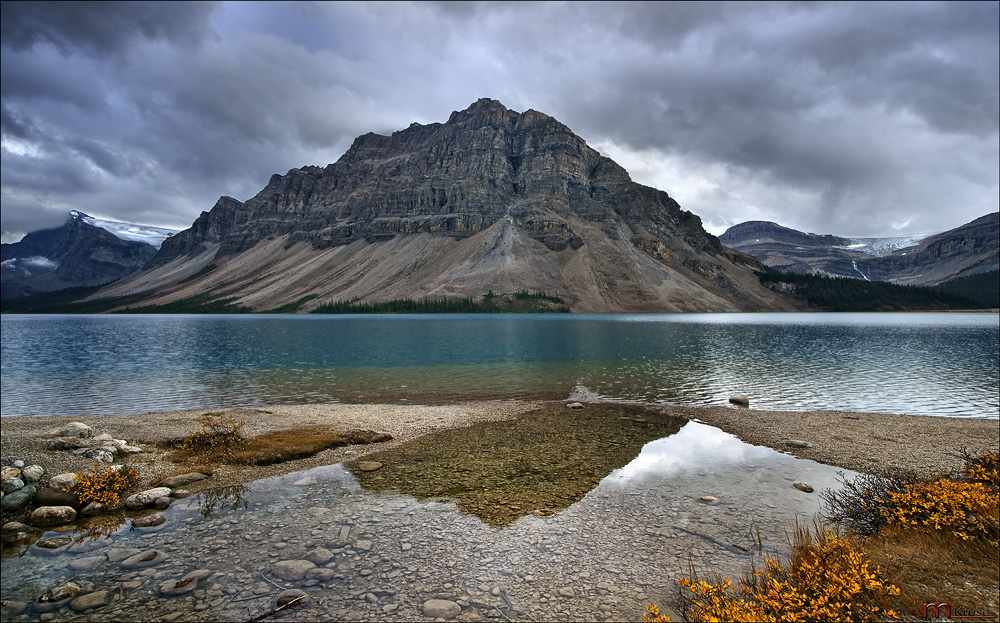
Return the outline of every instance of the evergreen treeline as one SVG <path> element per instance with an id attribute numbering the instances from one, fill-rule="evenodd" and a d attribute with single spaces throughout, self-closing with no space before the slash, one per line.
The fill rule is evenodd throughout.
<path id="1" fill-rule="evenodd" d="M 490 291 L 480 302 L 468 297 L 460 299 L 398 299 L 384 302 L 366 303 L 355 300 L 329 303 L 317 307 L 312 313 L 327 314 L 406 314 L 425 313 L 430 314 L 453 313 L 508 313 L 512 312 L 529 313 L 552 312 L 568 312 L 569 308 L 561 298 L 540 292 L 519 291 L 511 295 L 504 294 L 498 295 Z"/>
<path id="2" fill-rule="evenodd" d="M 794 295 L 812 307 L 832 311 L 885 311 L 967 309 L 980 309 L 985 307 L 982 303 L 932 287 L 907 286 L 878 281 L 867 281 L 855 279 L 796 273 L 788 273 L 767 267 L 757 273 L 763 285 L 783 283 L 793 286 Z"/>
<path id="3" fill-rule="evenodd" d="M 236 299 L 235 297 L 222 299 L 212 300 L 210 293 L 204 293 L 184 299 L 164 304 L 134 307 L 128 306 L 115 312 L 127 314 L 133 313 L 144 314 L 230 314 L 253 313 L 253 309 L 233 303 Z"/>
<path id="4" fill-rule="evenodd" d="M 96 292 L 103 286 L 91 286 L 70 288 L 12 299 L 7 299 L 0 302 L 0 310 L 4 313 L 44 314 L 51 313 L 77 313 L 81 314 L 102 313 L 123 305 L 135 303 L 147 298 L 149 294 L 141 294 L 122 297 L 103 298 L 90 301 L 82 300 Z"/>
<path id="5" fill-rule="evenodd" d="M 987 307 L 994 308 L 1000 308 L 1000 271 L 991 271 L 957 279 L 935 286 L 938 290 L 977 301 Z"/>

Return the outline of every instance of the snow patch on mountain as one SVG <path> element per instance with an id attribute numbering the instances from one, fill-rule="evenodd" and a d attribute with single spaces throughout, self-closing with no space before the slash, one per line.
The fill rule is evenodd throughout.
<path id="1" fill-rule="evenodd" d="M 127 223 L 95 218 L 78 211 L 71 211 L 71 216 L 78 218 L 89 224 L 106 230 L 123 240 L 148 243 L 158 250 L 165 239 L 175 234 L 180 230 Z"/>

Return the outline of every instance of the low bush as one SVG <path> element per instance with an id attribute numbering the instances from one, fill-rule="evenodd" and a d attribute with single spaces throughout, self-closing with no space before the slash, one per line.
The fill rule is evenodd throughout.
<path id="1" fill-rule="evenodd" d="M 245 418 L 228 417 L 217 414 L 207 414 L 198 419 L 198 427 L 177 444 L 173 457 L 175 461 L 191 460 L 224 461 L 240 448 L 248 443 L 243 434 Z"/>
<path id="2" fill-rule="evenodd" d="M 139 481 L 139 472 L 129 465 L 110 465 L 96 461 L 89 471 L 81 474 L 76 485 L 64 490 L 75 494 L 82 504 L 97 502 L 109 507 L 114 507 L 121 503 L 122 499 L 135 488 Z"/>
<path id="3" fill-rule="evenodd" d="M 823 621 L 828 620 L 861 621 L 898 617 L 894 611 L 885 609 L 880 604 L 887 597 L 899 594 L 899 589 L 889 583 L 863 552 L 860 543 L 851 537 L 817 526 L 816 530 L 797 529 L 790 559 L 786 565 L 771 557 L 765 558 L 763 567 L 751 570 L 738 583 L 739 589 L 734 589 L 728 576 L 720 581 L 708 582 L 684 578 L 680 585 L 690 591 L 688 619 L 694 621 Z"/>

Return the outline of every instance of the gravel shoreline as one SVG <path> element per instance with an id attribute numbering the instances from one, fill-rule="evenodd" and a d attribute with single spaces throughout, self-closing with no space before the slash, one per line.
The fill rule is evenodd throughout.
<path id="1" fill-rule="evenodd" d="M 540 402 L 506 402 L 492 401 L 436 406 L 358 404 L 286 405 L 247 409 L 173 411 L 132 415 L 67 416 L 3 418 L 0 451 L 4 465 L 18 459 L 44 466 L 48 475 L 69 471 L 85 471 L 93 461 L 68 452 L 50 450 L 43 434 L 48 429 L 74 420 L 91 425 L 95 434 L 109 433 L 115 438 L 140 443 L 147 451 L 131 459 L 145 482 L 183 467 L 169 462 L 164 451 L 155 447 L 155 443 L 181 438 L 196 429 L 197 418 L 209 413 L 243 417 L 247 435 L 321 424 L 344 430 L 363 429 L 392 433 L 394 440 L 378 444 L 346 446 L 327 450 L 311 457 L 269 466 L 216 466 L 212 478 L 184 487 L 194 492 L 256 480 L 355 458 L 371 452 L 393 448 L 432 431 L 472 426 L 478 423 L 510 419 L 545 404 Z M 958 450 L 997 451 L 1000 421 L 994 420 L 826 411 L 786 412 L 726 407 L 680 407 L 648 406 L 655 410 L 715 426 L 751 444 L 766 446 L 807 459 L 860 472 L 910 470 L 924 474 L 959 469 Z M 803 440 L 813 445 L 809 448 L 788 447 L 786 440 Z"/>

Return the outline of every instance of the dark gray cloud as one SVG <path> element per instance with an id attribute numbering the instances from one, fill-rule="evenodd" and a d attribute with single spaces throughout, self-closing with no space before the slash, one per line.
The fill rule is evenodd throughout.
<path id="1" fill-rule="evenodd" d="M 2 153 L 3 231 L 8 238 L 69 209 L 152 224 L 185 226 L 223 194 L 247 199 L 276 171 L 335 161 L 357 136 L 369 131 L 388 133 L 415 122 L 439 122 L 481 97 L 495 97 L 517 111 L 532 108 L 551 114 L 629 170 L 637 181 L 665 189 L 716 231 L 743 220 L 764 218 L 809 231 L 861 235 L 941 231 L 998 209 L 1000 14 L 997 3 L 370 3 L 10 3 L 2 4 Z"/>

